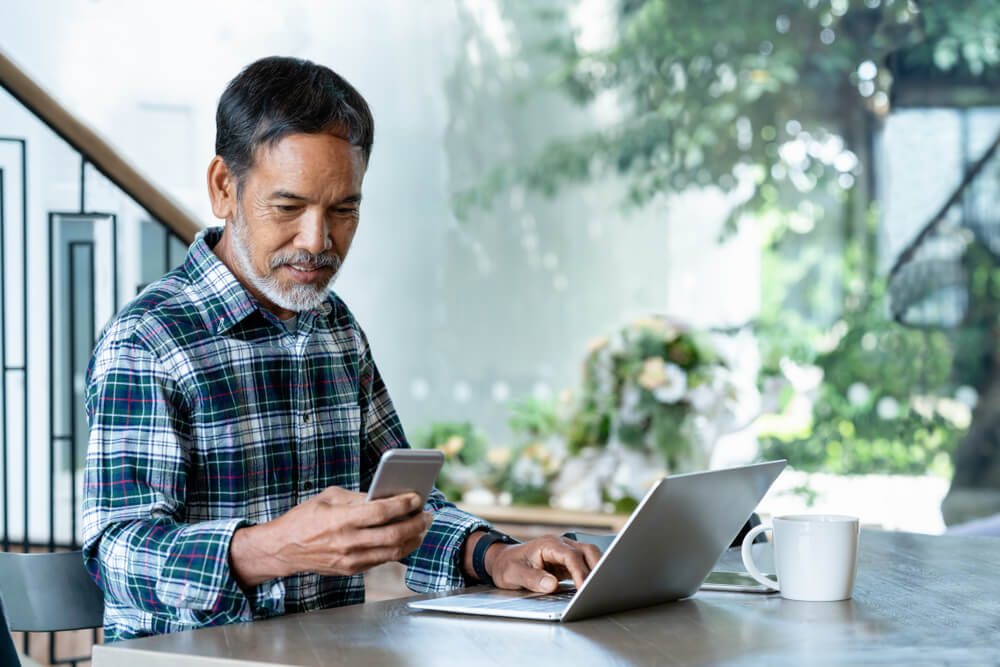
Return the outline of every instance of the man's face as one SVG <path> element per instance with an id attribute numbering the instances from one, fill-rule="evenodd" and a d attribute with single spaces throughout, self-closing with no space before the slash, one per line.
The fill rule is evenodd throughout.
<path id="1" fill-rule="evenodd" d="M 249 282 L 266 306 L 277 306 L 278 310 L 297 312 L 316 307 L 326 299 L 326 292 L 347 254 L 358 225 L 362 183 L 366 166 L 362 149 L 329 134 L 290 134 L 272 146 L 258 149 L 253 166 L 245 176 L 240 199 L 227 225 L 232 235 L 230 241 L 240 277 Z"/>

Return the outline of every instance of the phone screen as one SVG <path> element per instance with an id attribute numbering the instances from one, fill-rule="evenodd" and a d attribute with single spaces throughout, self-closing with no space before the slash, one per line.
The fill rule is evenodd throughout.
<path id="1" fill-rule="evenodd" d="M 718 571 L 712 571 L 701 586 L 701 590 L 768 593 L 775 590 L 761 584 L 747 573 Z M 765 576 L 774 577 L 772 573 L 765 573 Z"/>

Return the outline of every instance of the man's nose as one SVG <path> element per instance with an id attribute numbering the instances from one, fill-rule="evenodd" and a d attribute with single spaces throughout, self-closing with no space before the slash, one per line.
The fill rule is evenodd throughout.
<path id="1" fill-rule="evenodd" d="M 320 254 L 331 247 L 332 241 L 329 236 L 327 224 L 322 215 L 316 214 L 306 214 L 300 221 L 298 233 L 296 237 L 296 247 L 300 249 L 305 250 L 314 255 Z"/>

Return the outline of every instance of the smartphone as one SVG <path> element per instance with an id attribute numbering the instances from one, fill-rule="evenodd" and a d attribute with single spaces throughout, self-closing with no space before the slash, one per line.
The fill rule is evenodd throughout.
<path id="1" fill-rule="evenodd" d="M 757 593 L 772 593 L 777 591 L 769 587 L 763 585 L 747 573 L 738 572 L 712 571 L 700 587 L 701 590 Z M 766 573 L 764 575 L 772 577 L 775 575 Z"/>
<path id="2" fill-rule="evenodd" d="M 443 452 L 434 450 L 391 449 L 382 456 L 368 492 L 367 500 L 370 501 L 415 491 L 421 497 L 421 503 L 425 504 L 445 458 Z"/>

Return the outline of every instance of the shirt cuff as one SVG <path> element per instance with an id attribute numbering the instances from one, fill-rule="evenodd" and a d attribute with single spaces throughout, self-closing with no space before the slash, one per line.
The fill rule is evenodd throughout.
<path id="1" fill-rule="evenodd" d="M 426 592 L 450 590 L 463 587 L 475 582 L 466 579 L 462 569 L 462 548 L 469 535 L 478 530 L 485 531 L 492 530 L 492 525 L 488 522 L 448 504 L 434 511 L 434 519 L 420 547 L 402 562 L 408 564 L 405 582 L 407 587 L 416 592 Z"/>
<path id="2" fill-rule="evenodd" d="M 164 605 L 181 608 L 211 611 L 227 608 L 240 608 L 246 603 L 246 599 L 231 573 L 228 560 L 230 543 L 234 532 L 249 523 L 242 519 L 230 519 L 189 524 L 177 530 L 162 566 L 156 578 L 156 595 Z"/>
<path id="3" fill-rule="evenodd" d="M 283 579 L 277 578 L 255 586 L 253 594 L 253 599 L 249 601 L 255 619 L 285 614 L 285 587 Z"/>

